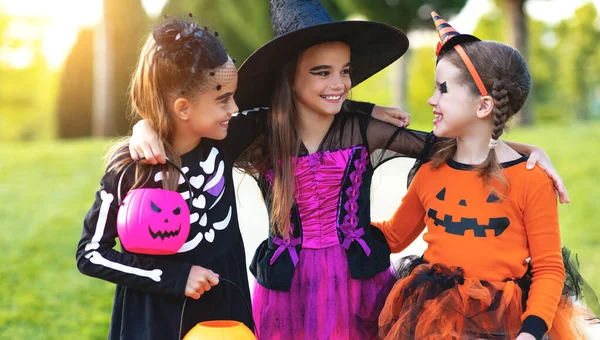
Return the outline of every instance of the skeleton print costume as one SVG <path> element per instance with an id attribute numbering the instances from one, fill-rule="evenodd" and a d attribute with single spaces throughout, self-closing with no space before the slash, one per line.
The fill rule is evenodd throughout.
<path id="1" fill-rule="evenodd" d="M 191 194 L 182 176 L 179 182 L 179 191 L 186 200 L 192 200 L 190 233 L 186 243 L 177 254 L 160 256 L 133 254 L 124 249 L 115 250 L 117 234 L 116 223 L 118 209 L 116 196 L 119 173 L 107 173 L 103 176 L 95 201 L 85 218 L 82 236 L 77 249 L 77 264 L 80 271 L 87 275 L 103 279 L 117 284 L 114 301 L 109 339 L 177 339 L 179 332 L 183 335 L 199 322 L 214 319 L 229 319 L 244 322 L 248 327 L 252 327 L 250 312 L 244 300 L 250 301 L 244 248 L 238 222 L 232 175 L 232 163 L 262 131 L 259 122 L 263 120 L 266 110 L 256 109 L 243 112 L 232 118 L 227 139 L 220 141 L 204 138 L 191 152 L 181 155 L 182 167 L 192 186 Z M 223 281 L 201 296 L 199 300 L 188 299 L 184 308 L 184 293 L 187 280 L 192 265 L 198 265 L 212 270 L 219 275 L 236 283 L 243 291 L 243 295 L 235 286 Z M 162 175 L 158 166 L 156 174 L 147 186 L 161 187 Z M 132 178 L 127 172 L 124 183 L 131 182 Z M 122 189 L 124 194 L 128 188 L 126 183 Z"/>

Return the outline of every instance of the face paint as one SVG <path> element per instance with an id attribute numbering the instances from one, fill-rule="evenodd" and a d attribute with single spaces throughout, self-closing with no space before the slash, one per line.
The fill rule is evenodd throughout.
<path id="1" fill-rule="evenodd" d="M 298 63 L 294 79 L 294 100 L 299 115 L 310 113 L 332 116 L 340 112 L 343 103 L 346 99 L 351 86 L 350 71 L 350 47 L 343 42 L 329 42 L 316 45 L 304 51 Z"/>
<path id="2" fill-rule="evenodd" d="M 479 103 L 475 96 L 472 95 L 469 88 L 460 82 L 461 70 L 453 65 L 447 58 L 443 58 L 439 62 L 437 66 L 434 80 L 435 88 L 433 95 L 429 98 L 428 103 L 433 109 L 434 119 L 434 133 L 437 137 L 454 138 L 464 135 L 472 124 L 478 119 L 476 113 Z M 448 86 L 452 86 L 452 91 L 448 92 Z"/>
<path id="3" fill-rule="evenodd" d="M 188 98 L 189 105 L 188 110 L 189 119 L 186 126 L 193 135 L 218 140 L 224 139 L 227 135 L 228 126 L 232 115 L 240 110 L 234 101 L 233 96 L 237 88 L 237 75 L 235 66 L 230 59 L 227 64 L 214 71 L 215 76 L 209 77 L 211 89 Z"/>

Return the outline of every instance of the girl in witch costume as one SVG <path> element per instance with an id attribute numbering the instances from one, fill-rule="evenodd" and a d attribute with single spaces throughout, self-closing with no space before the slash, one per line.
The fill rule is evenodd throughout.
<path id="1" fill-rule="evenodd" d="M 370 182 L 375 167 L 390 157 L 404 155 L 416 157 L 423 149 L 428 134 L 400 128 L 374 120 L 356 110 L 356 105 L 343 105 L 350 88 L 366 79 L 400 57 L 407 50 L 408 42 L 404 34 L 389 26 L 372 22 L 334 22 L 318 1 L 271 1 L 271 17 L 276 37 L 258 50 L 241 66 L 239 74 L 240 86 L 235 98 L 241 107 L 270 106 L 270 111 L 265 120 L 265 134 L 236 163 L 255 176 L 265 199 L 271 220 L 270 237 L 259 246 L 250 269 L 257 279 L 253 307 L 257 333 L 264 339 L 296 338 L 315 339 L 367 339 L 377 337 L 377 317 L 393 281 L 389 266 L 389 249 L 380 231 L 370 226 L 369 205 Z M 157 150 L 158 146 L 141 142 L 146 150 Z M 137 130 L 152 137 L 152 132 Z M 350 62 L 356 72 L 350 72 Z M 151 155 L 154 151 L 141 151 Z"/>
<path id="2" fill-rule="evenodd" d="M 78 269 L 84 274 L 117 283 L 108 339 L 179 339 L 199 322 L 217 319 L 239 320 L 252 328 L 250 307 L 244 308 L 250 297 L 247 281 L 245 254 L 237 220 L 231 171 L 232 159 L 243 150 L 226 138 L 231 115 L 239 111 L 232 96 L 237 86 L 237 69 L 216 35 L 188 20 L 168 18 L 151 32 L 145 43 L 132 79 L 130 97 L 134 114 L 148 121 L 165 141 L 166 155 L 186 172 L 192 191 L 174 169 L 157 171 L 155 167 L 138 165 L 136 170 L 125 173 L 123 188 L 116 185 L 124 168 L 132 162 L 126 140 L 116 145 L 107 156 L 108 164 L 94 203 L 86 216 L 76 255 Z M 188 240 L 177 254 L 158 256 L 137 254 L 113 249 L 117 236 L 116 221 L 119 207 L 116 198 L 119 190 L 123 193 L 141 187 L 161 187 L 178 191 L 193 202 L 191 220 L 205 228 L 192 228 Z M 250 115 L 237 118 L 247 125 L 255 124 Z M 243 138 L 254 138 L 246 134 L 238 137 L 237 142 L 244 143 Z M 235 284 L 220 282 L 219 275 Z M 228 150 L 227 154 L 219 153 L 223 148 Z M 214 234 L 216 229 L 220 234 L 218 238 Z M 166 215 L 167 219 L 179 217 Z M 161 212 L 157 205 L 153 210 Z"/>
<path id="3" fill-rule="evenodd" d="M 389 295 L 379 320 L 380 336 L 386 339 L 540 339 L 546 334 L 552 339 L 576 339 L 582 336 L 571 316 L 577 311 L 569 297 L 579 293 L 582 280 L 569 264 L 568 251 L 561 252 L 561 245 L 556 200 L 551 180 L 539 169 L 526 171 L 526 157 L 499 140 L 507 121 L 519 111 L 528 96 L 531 80 L 527 67 L 521 55 L 511 47 L 492 41 L 481 41 L 474 36 L 459 34 L 434 11 L 432 15 L 440 37 L 435 82 L 436 90 L 428 102 L 433 108 L 435 117 L 433 134 L 447 139 L 434 146 L 435 153 L 430 163 L 424 163 L 416 174 L 402 203 L 390 221 L 374 224 L 382 230 L 393 252 L 399 252 L 412 242 L 427 225 L 428 230 L 424 237 L 429 246 L 422 257 L 409 257 L 402 260 L 397 272 L 404 278 L 397 282 Z"/>

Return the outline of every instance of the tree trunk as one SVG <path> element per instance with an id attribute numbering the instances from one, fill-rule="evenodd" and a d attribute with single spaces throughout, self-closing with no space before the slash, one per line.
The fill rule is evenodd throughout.
<path id="1" fill-rule="evenodd" d="M 524 11 L 524 4 L 526 0 L 505 0 L 504 4 L 509 24 L 509 41 L 512 46 L 519 51 L 525 60 L 528 61 L 529 52 L 528 39 L 527 17 Z M 521 111 L 520 119 L 519 122 L 523 125 L 534 125 L 534 118 L 532 106 L 532 100 L 527 100 Z M 533 88 L 528 97 L 533 98 L 532 94 Z"/>
<path id="2" fill-rule="evenodd" d="M 80 31 L 77 40 L 65 62 L 61 77 L 59 94 L 57 108 L 57 138 L 72 138 L 87 137 L 91 136 L 92 118 L 93 84 L 93 54 L 94 32 L 88 29 Z"/>
<path id="3" fill-rule="evenodd" d="M 94 136 L 114 136 L 127 134 L 131 125 L 127 118 L 128 106 L 128 89 L 130 78 L 135 66 L 145 30 L 146 16 L 140 0 L 104 0 L 104 19 L 97 29 L 97 35 L 98 39 L 95 45 L 95 51 L 96 61 L 94 69 L 95 77 L 95 88 L 93 130 Z"/>
<path id="4" fill-rule="evenodd" d="M 411 54 L 409 49 L 404 55 L 393 64 L 392 71 L 392 99 L 393 103 L 392 105 L 405 111 L 408 109 L 407 106 L 407 85 L 408 67 L 410 60 Z"/>
<path id="5" fill-rule="evenodd" d="M 94 137 L 99 137 L 110 136 L 112 131 L 114 131 L 114 119 L 113 115 L 114 109 L 114 103 L 112 99 L 113 93 L 112 61 L 112 54 L 107 52 L 108 44 L 106 33 L 106 23 L 103 21 L 97 25 L 95 32 L 94 55 L 94 87 L 92 125 L 92 133 Z"/>

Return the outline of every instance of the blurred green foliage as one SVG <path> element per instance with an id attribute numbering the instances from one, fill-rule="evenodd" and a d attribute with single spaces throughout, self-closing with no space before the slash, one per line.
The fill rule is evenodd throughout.
<path id="1" fill-rule="evenodd" d="M 599 17 L 594 4 L 587 4 L 577 10 L 574 16 L 554 27 L 539 21 L 529 19 L 530 36 L 530 50 L 528 64 L 533 81 L 532 93 L 528 100 L 533 102 L 535 121 L 542 124 L 551 123 L 569 124 L 579 120 L 600 118 L 600 33 L 595 24 Z M 409 100 L 406 110 L 412 114 L 413 121 L 412 128 L 430 130 L 433 117 L 426 100 L 432 95 L 434 87 L 433 83 L 435 68 L 435 46 L 429 47 L 414 48 L 402 58 L 408 58 L 408 96 Z M 392 103 L 392 97 L 388 94 L 391 90 L 390 80 L 391 67 L 353 89 L 353 98 L 388 105 Z M 504 28 L 507 20 L 499 9 L 495 9 L 480 20 L 473 33 L 482 39 L 505 41 Z"/>
<path id="2" fill-rule="evenodd" d="M 533 78 L 533 89 L 530 99 L 537 123 L 567 123 L 600 117 L 600 31 L 595 23 L 598 19 L 597 7 L 590 3 L 577 10 L 574 16 L 554 26 L 529 18 L 529 65 Z M 14 48 L 26 45 L 32 46 L 36 56 L 27 68 L 13 69 L 6 63 L 0 63 L 0 140 L 50 139 L 56 136 L 57 127 L 82 125 L 88 130 L 90 116 L 89 107 L 90 98 L 81 96 L 82 86 L 74 86 L 75 76 L 83 74 L 78 68 L 77 58 L 66 64 L 63 76 L 49 68 L 41 54 L 41 41 L 19 41 L 6 36 L 5 32 L 14 19 L 0 15 L 0 46 Z M 203 23 L 218 30 L 230 53 L 240 63 L 254 50 L 272 37 L 267 1 L 239 0 L 170 0 L 164 9 L 164 13 L 194 14 Z M 114 87 L 114 116 L 125 117 L 127 99 L 125 82 L 130 76 L 134 59 L 140 48 L 140 32 L 150 31 L 149 22 L 139 15 L 125 24 L 129 11 L 118 10 L 120 2 L 108 1 L 112 21 L 122 25 L 113 30 L 114 58 L 118 60 L 119 86 Z M 434 47 L 413 47 L 403 58 L 407 62 L 406 95 L 405 109 L 413 114 L 413 128 L 431 129 L 430 109 L 426 103 L 433 90 L 433 76 L 435 64 Z M 392 84 L 396 79 L 397 66 L 391 66 L 353 90 L 354 99 L 369 101 L 384 105 L 392 105 L 396 96 Z M 506 41 L 506 15 L 500 8 L 494 8 L 482 18 L 473 33 L 484 39 Z M 408 6 L 417 18 L 409 24 L 390 18 L 384 2 L 361 13 L 376 21 L 385 21 L 402 28 L 423 24 L 425 8 L 416 6 L 423 1 L 416 1 Z M 335 19 L 343 18 L 353 11 L 365 11 L 362 1 L 322 0 Z M 86 44 L 87 52 L 75 48 L 73 54 L 90 56 L 92 44 Z M 124 118 L 116 123 L 121 134 L 127 129 Z M 450 8 L 460 8 L 465 1 L 456 1 L 446 4 Z M 60 108 L 67 112 L 57 113 L 57 100 L 59 92 L 61 97 Z M 77 115 L 79 107 L 88 111 Z M 138 0 L 125 7 L 137 6 Z M 62 117 L 60 126 L 56 117 Z M 68 90 L 69 85 L 76 91 Z"/>
<path id="3" fill-rule="evenodd" d="M 33 57 L 29 65 L 23 68 L 13 68 L 8 64 L 0 61 L 0 140 L 29 140 L 37 138 L 49 138 L 53 136 L 54 112 L 55 99 L 58 88 L 58 72 L 50 70 L 42 54 L 42 40 L 22 40 L 11 37 L 5 34 L 14 20 L 0 13 L 0 47 L 5 51 L 14 51 L 27 47 L 33 51 Z"/>

